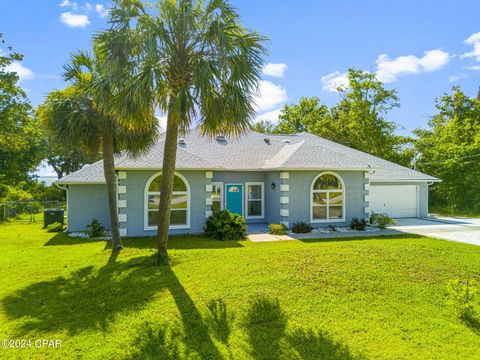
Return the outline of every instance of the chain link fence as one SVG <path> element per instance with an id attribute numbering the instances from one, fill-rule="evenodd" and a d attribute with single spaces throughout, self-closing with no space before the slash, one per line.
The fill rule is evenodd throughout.
<path id="1" fill-rule="evenodd" d="M 42 214 L 45 209 L 62 209 L 66 210 L 66 202 L 58 201 L 15 201 L 11 202 L 6 202 L 0 205 L 0 221 L 11 220 L 15 220 L 28 222 L 32 223 L 37 221 L 37 215 Z"/>

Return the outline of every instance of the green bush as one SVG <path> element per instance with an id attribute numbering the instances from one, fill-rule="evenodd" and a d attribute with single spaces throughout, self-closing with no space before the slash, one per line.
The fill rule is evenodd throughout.
<path id="1" fill-rule="evenodd" d="M 363 218 L 361 218 L 353 217 L 349 226 L 350 228 L 354 230 L 363 231 L 365 230 L 367 225 L 367 221 Z"/>
<path id="2" fill-rule="evenodd" d="M 374 225 L 383 230 L 384 229 L 388 226 L 390 225 L 394 225 L 395 221 L 390 217 L 386 214 L 382 213 L 372 213 L 370 217 L 370 224 Z"/>
<path id="3" fill-rule="evenodd" d="M 209 237 L 214 239 L 223 241 L 226 240 L 244 240 L 247 236 L 247 229 L 244 217 L 240 215 L 231 213 L 227 210 L 223 210 L 215 212 L 208 218 L 204 227 L 205 234 Z"/>
<path id="4" fill-rule="evenodd" d="M 449 302 L 454 308 L 459 319 L 465 320 L 474 319 L 477 314 L 476 306 L 480 305 L 480 285 L 478 281 L 474 279 L 468 279 L 466 280 L 455 280 L 450 282 L 448 286 Z"/>
<path id="5" fill-rule="evenodd" d="M 283 224 L 273 224 L 273 223 L 268 225 L 269 231 L 270 234 L 277 235 L 285 235 L 287 231 L 287 227 Z"/>
<path id="6" fill-rule="evenodd" d="M 50 224 L 46 227 L 46 231 L 49 232 L 61 232 L 64 230 L 64 226 L 62 223 L 58 222 L 55 222 Z"/>
<path id="7" fill-rule="evenodd" d="M 86 231 L 90 238 L 96 238 L 105 236 L 105 229 L 100 223 L 97 219 L 92 219 L 91 223 L 86 226 Z"/>
<path id="8" fill-rule="evenodd" d="M 295 222 L 297 223 L 293 223 L 292 230 L 292 232 L 297 233 L 310 233 L 313 229 L 313 228 L 310 224 L 303 222 Z"/>

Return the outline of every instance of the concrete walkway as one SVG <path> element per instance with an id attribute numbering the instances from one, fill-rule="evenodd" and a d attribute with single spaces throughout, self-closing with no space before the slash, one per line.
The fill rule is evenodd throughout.
<path id="1" fill-rule="evenodd" d="M 388 228 L 390 229 L 406 233 L 416 234 L 431 237 L 470 244 L 480 246 L 480 219 L 460 217 L 431 217 L 420 219 L 415 218 L 407 219 L 396 219 L 397 224 Z"/>
<path id="2" fill-rule="evenodd" d="M 284 235 L 272 235 L 267 232 L 263 233 L 252 233 L 248 235 L 248 239 L 254 242 L 262 242 L 281 241 L 292 240 L 315 239 L 334 239 L 349 238 L 368 237 L 381 236 L 398 235 L 403 233 L 395 230 L 390 230 L 386 229 L 388 230 L 370 231 L 341 232 L 323 233 L 294 234 Z"/>

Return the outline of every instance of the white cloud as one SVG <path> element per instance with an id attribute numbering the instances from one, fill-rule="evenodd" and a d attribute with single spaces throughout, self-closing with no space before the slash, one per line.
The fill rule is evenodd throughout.
<path id="1" fill-rule="evenodd" d="M 323 85 L 322 88 L 323 90 L 331 92 L 337 92 L 337 88 L 340 87 L 348 87 L 349 84 L 348 79 L 347 73 L 341 73 L 338 71 L 334 72 L 321 77 L 321 81 Z"/>
<path id="2" fill-rule="evenodd" d="M 68 26 L 73 27 L 84 27 L 90 23 L 90 22 L 87 15 L 81 14 L 74 14 L 70 12 L 65 12 L 60 15 L 60 20 Z"/>
<path id="3" fill-rule="evenodd" d="M 281 86 L 265 80 L 261 80 L 259 83 L 259 87 L 257 95 L 255 96 L 254 103 L 255 101 L 257 111 L 261 112 L 264 111 L 269 110 L 275 107 L 279 104 L 287 100 L 288 98 L 286 89 Z"/>
<path id="4" fill-rule="evenodd" d="M 33 79 L 35 77 L 35 73 L 30 69 L 24 66 L 19 62 L 16 61 L 5 67 L 5 71 L 8 72 L 16 72 L 20 80 L 20 81 Z"/>
<path id="5" fill-rule="evenodd" d="M 480 65 L 474 65 L 470 66 L 466 68 L 470 70 L 480 71 Z"/>
<path id="6" fill-rule="evenodd" d="M 161 129 L 161 131 L 166 131 L 167 123 L 167 116 L 156 116 L 160 127 Z"/>
<path id="7" fill-rule="evenodd" d="M 96 4 L 95 7 L 96 12 L 103 18 L 108 16 L 109 14 L 109 9 L 107 9 L 101 4 Z"/>
<path id="8" fill-rule="evenodd" d="M 473 45 L 473 50 L 469 52 L 464 53 L 461 57 L 462 59 L 467 58 L 474 58 L 475 60 L 480 62 L 480 32 L 472 34 L 469 38 L 468 38 L 463 42 L 470 45 Z"/>
<path id="9" fill-rule="evenodd" d="M 61 7 L 66 7 L 70 8 L 74 10 L 77 10 L 78 8 L 78 6 L 76 2 L 72 2 L 68 0 L 64 0 L 58 5 Z"/>
<path id="10" fill-rule="evenodd" d="M 377 67 L 376 75 L 378 80 L 387 83 L 395 81 L 400 75 L 415 74 L 426 72 L 430 72 L 438 70 L 446 65 L 449 60 L 449 56 L 448 52 L 437 49 L 424 52 L 424 55 L 420 58 L 413 55 L 402 56 L 392 59 L 389 58 L 387 54 L 380 54 L 376 61 Z"/>
<path id="11" fill-rule="evenodd" d="M 255 118 L 255 122 L 262 121 L 267 121 L 275 123 L 277 122 L 281 113 L 281 109 L 275 109 L 270 111 L 262 113 Z"/>
<path id="12" fill-rule="evenodd" d="M 281 78 L 283 77 L 285 72 L 287 68 L 287 65 L 283 63 L 267 63 L 263 68 L 262 72 L 264 75 Z"/>
<path id="13" fill-rule="evenodd" d="M 459 80 L 460 78 L 461 77 L 457 75 L 453 75 L 448 77 L 449 82 L 455 82 Z"/>

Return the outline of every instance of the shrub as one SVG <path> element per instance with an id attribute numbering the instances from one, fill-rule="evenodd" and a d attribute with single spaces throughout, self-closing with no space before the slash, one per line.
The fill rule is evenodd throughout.
<path id="1" fill-rule="evenodd" d="M 275 235 L 285 235 L 287 231 L 287 227 L 283 224 L 270 224 L 268 225 L 269 229 L 269 233 Z"/>
<path id="2" fill-rule="evenodd" d="M 384 229 L 388 226 L 390 225 L 394 225 L 395 221 L 390 217 L 386 214 L 382 213 L 372 213 L 370 217 L 370 224 L 374 225 L 383 230 Z"/>
<path id="3" fill-rule="evenodd" d="M 231 213 L 227 210 L 223 210 L 215 212 L 208 218 L 204 227 L 205 234 L 209 237 L 214 239 L 223 241 L 226 240 L 244 240 L 247 236 L 247 230 L 244 217 L 240 215 Z"/>
<path id="4" fill-rule="evenodd" d="M 468 279 L 466 280 L 455 280 L 450 282 L 448 286 L 449 299 L 449 303 L 454 306 L 458 318 L 464 320 L 474 319 L 477 314 L 475 307 L 478 302 L 480 295 L 480 287 L 478 282 L 474 279 Z"/>
<path id="5" fill-rule="evenodd" d="M 361 218 L 353 217 L 349 226 L 350 228 L 354 230 L 363 231 L 365 230 L 367 225 L 367 221 L 363 218 Z"/>
<path id="6" fill-rule="evenodd" d="M 90 238 L 94 238 L 103 237 L 105 234 L 105 229 L 100 223 L 97 219 L 92 219 L 91 223 L 86 226 L 86 231 Z"/>
<path id="7" fill-rule="evenodd" d="M 54 222 L 54 223 L 49 224 L 46 229 L 47 232 L 61 232 L 64 230 L 64 226 L 62 223 L 58 222 Z"/>
<path id="8" fill-rule="evenodd" d="M 292 232 L 297 233 L 310 233 L 313 229 L 313 227 L 311 225 L 304 222 L 297 222 L 293 224 L 292 228 Z"/>
<path id="9" fill-rule="evenodd" d="M 330 231 L 335 232 L 337 231 L 337 229 L 335 225 L 328 225 Z"/>

